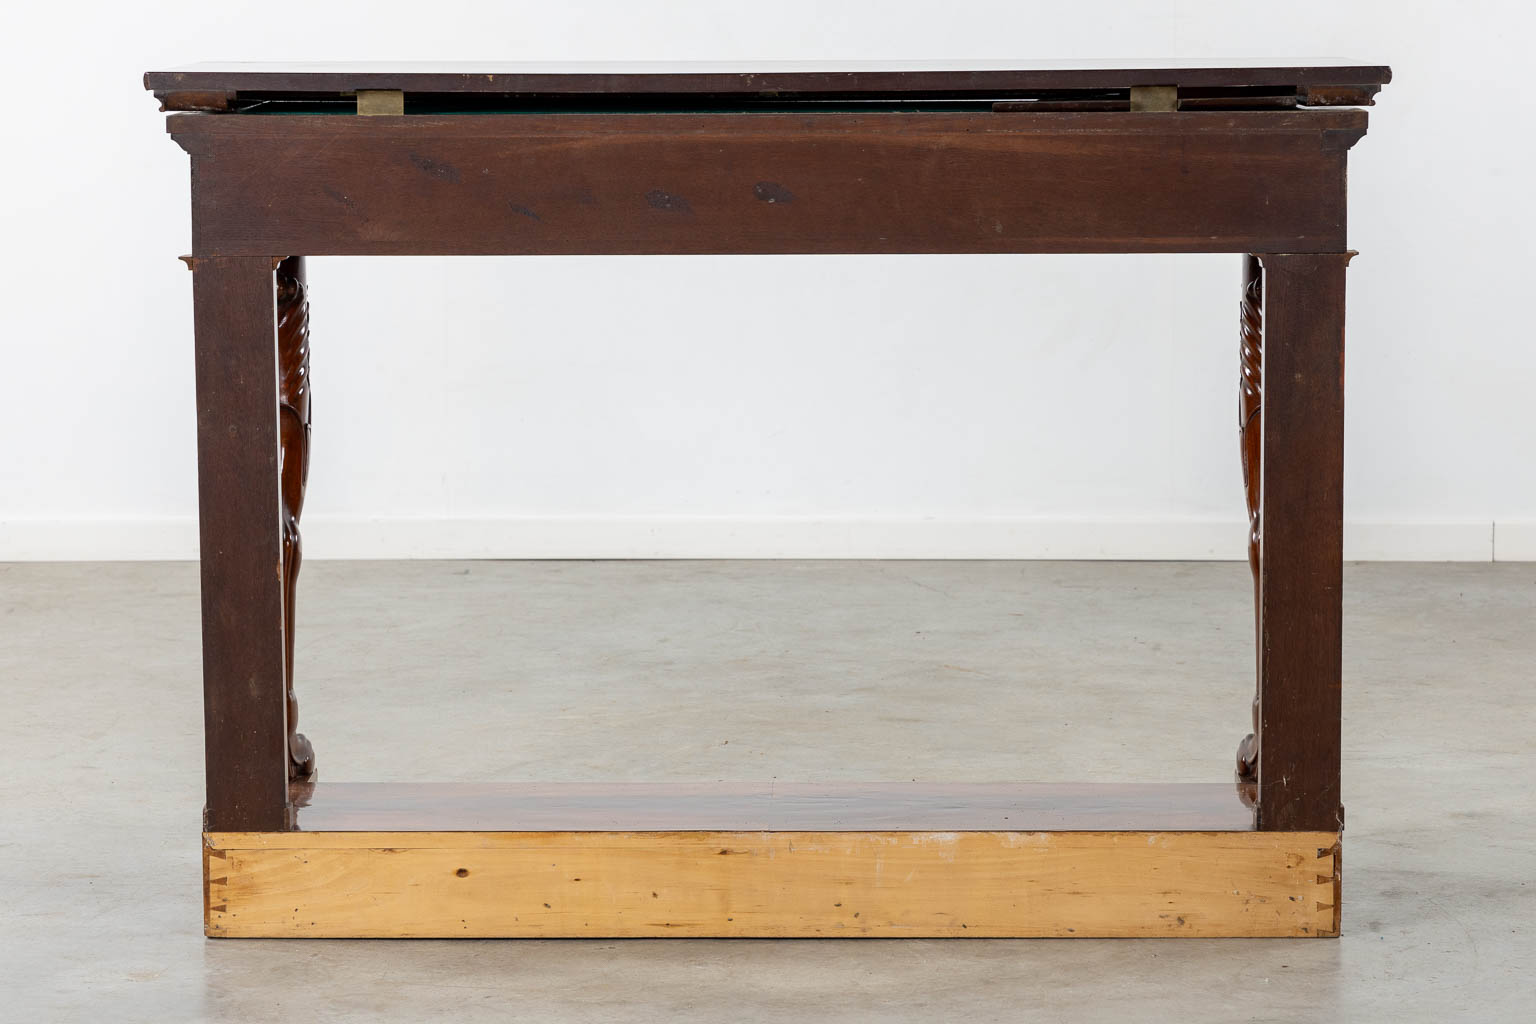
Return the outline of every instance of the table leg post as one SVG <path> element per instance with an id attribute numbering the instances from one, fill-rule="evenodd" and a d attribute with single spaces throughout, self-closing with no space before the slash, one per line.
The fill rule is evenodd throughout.
<path id="1" fill-rule="evenodd" d="M 293 780 L 306 779 L 314 775 L 315 755 L 311 742 L 297 731 L 298 705 L 294 688 L 294 656 L 297 580 L 302 559 L 302 546 L 299 525 L 307 482 L 311 423 L 309 308 L 304 257 L 294 256 L 283 260 L 276 268 L 277 337 L 279 370 L 280 450 L 279 465 L 282 509 L 286 724 L 289 775 Z"/>
<path id="2" fill-rule="evenodd" d="M 279 831 L 289 828 L 282 528 L 279 477 L 279 408 L 275 263 L 271 258 L 198 257 L 193 259 L 196 351 L 206 779 L 205 831 Z"/>
<path id="3" fill-rule="evenodd" d="M 1339 831 L 1343 816 L 1340 794 L 1342 574 L 1343 404 L 1345 269 L 1351 253 L 1261 254 L 1262 384 L 1258 517 L 1258 623 L 1257 826 L 1264 831 Z"/>
<path id="4" fill-rule="evenodd" d="M 1243 256 L 1243 283 L 1240 312 L 1239 445 L 1248 520 L 1248 556 L 1254 592 L 1255 651 L 1262 640 L 1260 574 L 1260 541 L 1262 534 L 1260 495 L 1260 468 L 1262 460 L 1263 270 L 1259 258 L 1251 253 Z M 1255 692 L 1252 704 L 1252 731 L 1240 742 L 1236 759 L 1236 776 L 1246 800 L 1257 782 L 1261 725 L 1259 693 L 1262 689 L 1262 660 L 1255 655 Z"/>

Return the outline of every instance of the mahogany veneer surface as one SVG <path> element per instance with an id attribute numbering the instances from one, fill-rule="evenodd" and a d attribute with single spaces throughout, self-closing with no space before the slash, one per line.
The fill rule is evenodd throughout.
<path id="1" fill-rule="evenodd" d="M 784 98 L 837 96 L 893 98 L 897 97 L 1034 96 L 1058 91 L 1111 90 L 1150 85 L 1170 85 L 1185 88 L 1269 88 L 1379 86 L 1390 81 L 1390 68 L 1352 61 L 1308 58 L 1269 66 L 1241 66 L 1221 60 L 1022 62 L 977 61 L 727 62 L 502 63 L 490 62 L 203 63 L 145 74 L 145 86 L 160 95 L 181 92 L 245 91 L 312 95 L 370 89 L 416 92 L 527 95 L 730 95 Z"/>

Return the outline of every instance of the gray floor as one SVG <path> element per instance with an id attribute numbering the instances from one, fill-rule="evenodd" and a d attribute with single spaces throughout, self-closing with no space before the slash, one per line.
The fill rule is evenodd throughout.
<path id="1" fill-rule="evenodd" d="M 590 1021 L 1008 1020 L 1528 1020 L 1536 993 L 1536 799 L 1532 792 L 1536 564 L 1360 565 L 1347 568 L 1345 744 L 1345 937 L 1330 940 L 307 942 L 207 941 L 199 933 L 201 760 L 196 567 L 180 564 L 0 565 L 0 678 L 11 714 L 0 729 L 6 767 L 0 817 L 0 1020 L 489 1020 Z M 301 589 L 301 715 L 327 780 L 653 779 L 1222 780 L 1249 711 L 1251 646 L 1248 568 L 1240 564 L 810 562 L 516 563 L 309 563 Z"/>

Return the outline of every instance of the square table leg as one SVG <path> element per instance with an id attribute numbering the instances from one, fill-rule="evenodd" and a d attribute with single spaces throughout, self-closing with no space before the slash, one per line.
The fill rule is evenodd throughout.
<path id="1" fill-rule="evenodd" d="M 1343 408 L 1345 269 L 1352 253 L 1262 254 L 1262 339 L 1261 458 L 1258 503 L 1258 712 L 1251 752 L 1257 759 L 1257 827 L 1264 831 L 1339 831 L 1344 821 L 1340 797 L 1342 575 Z"/>
<path id="2" fill-rule="evenodd" d="M 192 260 L 194 287 L 207 801 L 204 829 L 277 831 L 289 828 L 287 730 L 285 700 L 284 566 L 279 475 L 279 398 L 275 261 L 268 257 L 199 257 Z"/>

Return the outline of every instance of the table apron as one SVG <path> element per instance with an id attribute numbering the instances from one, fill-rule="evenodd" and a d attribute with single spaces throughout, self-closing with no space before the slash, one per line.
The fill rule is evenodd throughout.
<path id="1" fill-rule="evenodd" d="M 494 115 L 443 117 L 174 115 L 170 131 L 193 158 L 193 252 L 198 256 L 398 255 L 1201 252 L 1338 252 L 1346 249 L 1346 161 L 1348 148 L 1365 132 L 1364 112 L 1345 110 L 1297 113 L 780 115 Z"/>

